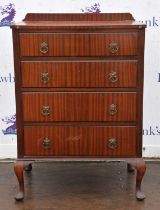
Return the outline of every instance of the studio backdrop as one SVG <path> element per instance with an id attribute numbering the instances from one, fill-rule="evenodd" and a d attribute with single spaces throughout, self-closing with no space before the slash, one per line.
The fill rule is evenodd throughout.
<path id="1" fill-rule="evenodd" d="M 144 79 L 144 101 L 143 108 L 144 106 L 143 117 L 143 157 L 160 157 L 160 49 L 160 1 L 154 0 L 109 0 L 44 0 L 46 1 L 38 0 L 29 0 L 25 1 L 15 0 L 1 0 L 0 3 L 0 158 L 16 158 L 17 154 L 16 148 L 17 140 L 15 101 L 15 94 L 14 89 L 15 83 L 14 74 L 13 57 L 12 34 L 9 25 L 14 22 L 21 21 L 27 12 L 58 13 L 81 13 L 92 12 L 96 13 L 123 12 L 131 12 L 136 20 L 147 23 L 145 45 L 145 56 Z"/>

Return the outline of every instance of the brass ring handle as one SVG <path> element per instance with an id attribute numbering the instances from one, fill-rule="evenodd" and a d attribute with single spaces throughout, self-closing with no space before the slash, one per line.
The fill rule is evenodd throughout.
<path id="1" fill-rule="evenodd" d="M 108 140 L 108 147 L 111 149 L 116 149 L 118 147 L 118 143 L 116 139 L 114 138 L 112 138 Z"/>
<path id="2" fill-rule="evenodd" d="M 49 81 L 49 76 L 48 72 L 45 72 L 41 73 L 41 81 L 45 84 L 47 84 Z"/>
<path id="3" fill-rule="evenodd" d="M 115 115 L 117 112 L 117 105 L 113 104 L 112 103 L 109 107 L 109 111 L 110 115 Z"/>
<path id="4" fill-rule="evenodd" d="M 50 113 L 50 107 L 47 105 L 43 105 L 42 107 L 42 111 L 41 112 L 43 116 L 48 116 Z"/>
<path id="5" fill-rule="evenodd" d="M 48 51 L 48 44 L 46 42 L 42 42 L 40 45 L 40 51 L 42 54 L 46 54 Z"/>
<path id="6" fill-rule="evenodd" d="M 108 76 L 109 81 L 113 83 L 117 82 L 118 80 L 117 72 L 110 72 Z"/>
<path id="7" fill-rule="evenodd" d="M 109 50 L 112 54 L 116 54 L 119 50 L 118 43 L 113 42 L 109 44 Z"/>
<path id="8" fill-rule="evenodd" d="M 42 144 L 45 149 L 49 148 L 51 143 L 51 140 L 46 137 L 43 141 Z"/>

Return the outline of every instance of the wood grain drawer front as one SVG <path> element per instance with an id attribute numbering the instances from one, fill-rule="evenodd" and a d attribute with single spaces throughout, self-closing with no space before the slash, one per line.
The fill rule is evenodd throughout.
<path id="1" fill-rule="evenodd" d="M 108 56 L 129 55 L 137 55 L 138 49 L 137 50 L 138 37 L 138 33 L 20 33 L 20 50 L 21 56 Z"/>
<path id="2" fill-rule="evenodd" d="M 97 126 L 84 126 L 86 127 L 80 126 L 53 126 L 55 127 L 49 126 L 44 126 L 42 127 L 39 126 L 35 127 L 24 127 L 24 146 L 25 156 L 79 156 L 77 155 L 86 156 L 103 156 L 118 157 L 116 156 L 125 157 L 132 157 L 136 156 L 136 127 L 109 127 L 105 126 L 101 127 Z"/>
<path id="3" fill-rule="evenodd" d="M 23 113 L 24 121 L 40 121 L 44 122 L 51 121 L 136 121 L 136 93 L 106 93 L 102 92 L 98 93 L 93 92 L 91 93 L 86 92 L 74 93 L 67 92 L 65 93 L 60 92 L 58 93 L 51 92 L 49 93 L 23 93 Z"/>
<path id="4" fill-rule="evenodd" d="M 21 62 L 22 78 L 22 86 L 25 87 L 136 87 L 137 79 L 137 61 L 109 61 L 111 62 L 103 61 L 98 62 L 94 61 L 80 61 L 68 62 L 62 61 L 64 62 Z"/>

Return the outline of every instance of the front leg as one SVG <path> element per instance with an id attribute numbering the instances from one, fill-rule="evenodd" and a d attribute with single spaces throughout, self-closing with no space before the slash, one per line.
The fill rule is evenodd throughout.
<path id="1" fill-rule="evenodd" d="M 18 180 L 19 184 L 19 191 L 17 195 L 16 194 L 15 198 L 17 201 L 23 200 L 24 196 L 24 179 L 23 174 L 24 166 L 24 162 L 22 161 L 16 161 L 14 165 L 14 170 Z"/>
<path id="2" fill-rule="evenodd" d="M 141 183 L 146 170 L 146 166 L 144 160 L 142 159 L 138 159 L 136 166 L 137 171 L 136 182 L 136 196 L 138 200 L 141 200 L 145 199 L 145 195 L 144 194 L 141 190 Z"/>
<path id="3" fill-rule="evenodd" d="M 133 166 L 134 166 L 137 171 L 136 182 L 136 198 L 141 201 L 142 200 L 144 200 L 145 199 L 145 195 L 144 194 L 141 190 L 141 186 L 142 180 L 144 176 L 146 170 L 146 166 L 144 160 L 142 158 L 138 158 L 134 160 L 131 164 Z"/>

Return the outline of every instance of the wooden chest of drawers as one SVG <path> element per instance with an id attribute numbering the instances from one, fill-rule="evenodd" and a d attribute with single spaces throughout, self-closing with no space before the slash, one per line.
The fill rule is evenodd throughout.
<path id="1" fill-rule="evenodd" d="M 138 158 L 136 161 L 130 160 L 137 170 L 136 195 L 138 199 L 145 199 L 141 191 L 141 183 L 145 170 L 145 164 L 142 158 L 142 123 L 143 77 L 144 38 L 145 25 L 135 22 L 131 14 L 101 14 L 27 14 L 24 20 L 20 23 L 12 25 L 13 33 L 16 88 L 17 123 L 18 135 L 18 158 L 15 164 L 15 170 L 20 186 L 20 191 L 16 198 L 18 200 L 23 199 L 24 188 L 23 183 L 23 172 L 24 164 L 26 170 L 31 170 L 31 163 L 27 161 L 48 158 L 58 158 L 61 160 L 65 158 L 80 159 L 93 158 L 97 159 L 114 158 Z M 131 162 L 128 167 L 131 171 Z"/>

